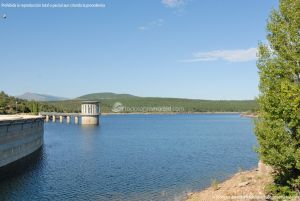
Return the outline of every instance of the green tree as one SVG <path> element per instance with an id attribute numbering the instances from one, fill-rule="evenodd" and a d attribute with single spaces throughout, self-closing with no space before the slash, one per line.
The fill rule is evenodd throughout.
<path id="1" fill-rule="evenodd" d="M 6 96 L 5 95 L 3 91 L 0 93 L 0 114 L 6 113 L 5 112 L 5 108 L 7 104 Z"/>
<path id="2" fill-rule="evenodd" d="M 268 44 L 259 44 L 259 58 L 257 64 L 259 69 L 260 81 L 260 94 L 259 98 L 260 116 L 256 123 L 256 133 L 259 144 L 258 152 L 262 161 L 274 167 L 276 173 L 275 178 L 275 184 L 272 188 L 274 192 L 284 195 L 300 194 L 300 0 L 280 0 L 278 10 L 273 10 L 269 18 L 267 26 L 267 34 Z"/>
<path id="3" fill-rule="evenodd" d="M 31 113 L 35 114 L 36 116 L 39 112 L 39 106 L 38 102 L 32 101 L 31 102 Z"/>

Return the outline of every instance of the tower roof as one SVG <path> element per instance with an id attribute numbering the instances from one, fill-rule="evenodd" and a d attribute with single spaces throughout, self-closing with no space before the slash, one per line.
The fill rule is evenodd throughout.
<path id="1" fill-rule="evenodd" d="M 81 104 L 98 104 L 100 102 L 98 101 L 82 101 Z"/>

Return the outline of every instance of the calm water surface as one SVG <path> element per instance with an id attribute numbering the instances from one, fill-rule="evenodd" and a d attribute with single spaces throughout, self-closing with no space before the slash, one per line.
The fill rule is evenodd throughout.
<path id="1" fill-rule="evenodd" d="M 30 169 L 19 175 L 0 181 L 0 200 L 119 200 L 182 200 L 187 192 L 198 190 L 210 185 L 212 179 L 224 180 L 241 168 L 248 169 L 255 167 L 257 163 L 257 156 L 253 150 L 256 141 L 253 131 L 253 124 L 252 119 L 242 118 L 238 115 L 114 115 L 101 117 L 101 127 L 85 128 L 76 124 L 45 123 L 44 144 L 41 154 L 42 156 Z"/>

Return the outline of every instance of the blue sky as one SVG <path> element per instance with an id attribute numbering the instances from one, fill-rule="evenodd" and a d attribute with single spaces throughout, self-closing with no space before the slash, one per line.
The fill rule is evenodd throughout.
<path id="1" fill-rule="evenodd" d="M 252 99 L 258 95 L 258 77 L 255 56 L 256 48 L 259 41 L 265 41 L 267 18 L 272 8 L 277 8 L 278 2 L 274 0 L 225 0 L 133 0 L 127 1 L 107 0 L 87 1 L 69 0 L 64 3 L 93 3 L 104 4 L 106 8 L 8 8 L 1 5 L 0 10 L 1 17 L 5 14 L 7 18 L 0 18 L 0 89 L 11 95 L 19 95 L 28 91 L 44 94 L 48 94 L 72 98 L 88 93 L 101 92 L 129 93 L 140 96 L 171 97 L 202 99 Z M 6 1 L 0 3 L 46 3 L 50 1 Z M 63 1 L 51 1 L 52 4 Z"/>

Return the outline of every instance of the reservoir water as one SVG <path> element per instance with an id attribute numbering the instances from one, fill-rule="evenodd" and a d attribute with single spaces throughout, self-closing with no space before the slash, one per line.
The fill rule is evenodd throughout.
<path id="1" fill-rule="evenodd" d="M 235 115 L 190 114 L 192 115 L 179 114 L 181 115 L 119 115 L 101 116 L 100 127 L 84 127 L 80 125 L 61 123 L 45 123 L 44 144 L 38 159 L 34 161 L 31 167 L 20 173 L 0 181 L 0 200 L 97 200 L 101 201 L 112 200 L 183 200 L 188 192 L 202 189 L 209 186 L 212 179 L 223 180 L 229 177 L 241 168 L 250 169 L 256 166 L 258 161 L 254 148 L 256 141 L 253 131 L 253 120 Z"/>

